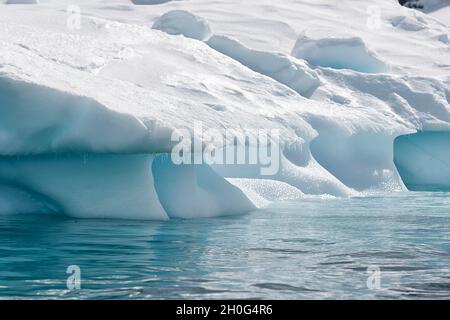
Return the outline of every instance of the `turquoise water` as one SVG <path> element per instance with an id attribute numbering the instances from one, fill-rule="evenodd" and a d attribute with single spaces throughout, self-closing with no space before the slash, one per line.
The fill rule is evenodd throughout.
<path id="1" fill-rule="evenodd" d="M 171 299 L 224 299 L 231 298 L 288 299 L 401 298 L 450 298 L 450 198 L 448 193 L 406 193 L 386 196 L 361 197 L 346 199 L 303 199 L 296 202 L 275 204 L 269 208 L 238 217 L 160 222 L 148 222 L 105 220 L 83 220 L 52 216 L 34 216 L 26 215 L 0 216 L 0 298 Z M 81 271 L 81 290 L 68 290 L 66 284 L 66 270 L 69 265 L 78 265 Z M 367 287 L 368 267 L 380 269 L 379 285 Z"/>

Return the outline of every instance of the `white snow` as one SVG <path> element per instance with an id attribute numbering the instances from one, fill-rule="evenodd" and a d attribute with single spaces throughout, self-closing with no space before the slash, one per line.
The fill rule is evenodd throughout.
<path id="1" fill-rule="evenodd" d="M 379 59 L 375 53 L 368 49 L 362 39 L 358 38 L 333 38 L 311 39 L 305 36 L 300 36 L 295 45 L 292 51 L 292 55 L 300 59 L 303 59 L 316 66 L 328 67 L 336 69 L 349 69 L 366 73 L 378 73 L 387 72 L 389 69 L 387 65 Z"/>
<path id="2" fill-rule="evenodd" d="M 429 14 L 438 19 L 443 23 L 450 25 L 450 1 L 446 0 L 442 0 L 445 5 L 439 6 L 435 11 L 429 12 L 431 13 Z"/>
<path id="3" fill-rule="evenodd" d="M 288 184 L 279 181 L 262 179 L 248 179 L 230 178 L 229 181 L 240 188 L 251 201 L 259 207 L 262 207 L 267 205 L 274 201 L 286 201 L 300 199 L 304 197 L 304 194 L 296 188 Z"/>
<path id="4" fill-rule="evenodd" d="M 418 31 L 422 30 L 426 28 L 426 20 L 419 16 L 415 16 L 411 17 L 407 16 L 397 16 L 390 19 L 391 23 L 394 27 L 402 29 L 406 31 Z"/>
<path id="5" fill-rule="evenodd" d="M 153 29 L 161 30 L 168 33 L 172 35 L 183 35 L 189 38 L 200 40 L 207 40 L 211 35 L 211 31 L 209 25 L 205 20 L 186 11 L 182 10 L 175 10 L 164 14 L 155 21 L 153 25 Z"/>
<path id="6" fill-rule="evenodd" d="M 414 151 L 398 143 L 399 137 L 420 131 L 450 131 L 450 67 L 449 26 L 434 11 L 431 15 L 399 6 L 396 1 L 382 0 L 372 2 L 319 0 L 315 1 L 287 0 L 280 2 L 253 0 L 187 1 L 145 1 L 147 5 L 136 5 L 127 0 L 77 0 L 80 14 L 67 9 L 74 4 L 68 0 L 42 0 L 35 6 L 0 5 L 0 212 L 59 212 L 78 217 L 154 219 L 206 217 L 243 213 L 272 201 L 293 199 L 308 195 L 350 196 L 361 192 L 406 190 L 406 185 L 427 180 L 428 175 L 416 174 L 413 183 L 399 174 L 398 167 L 409 168 Z M 275 129 L 280 130 L 280 170 L 274 176 L 262 176 L 257 165 L 195 165 L 175 166 L 166 159 L 174 144 L 170 137 L 173 132 L 192 129 L 197 120 L 206 128 L 224 132 L 226 128 Z M 378 10 L 368 10 L 374 4 Z"/>
<path id="7" fill-rule="evenodd" d="M 207 44 L 212 48 L 238 61 L 252 70 L 267 76 L 289 87 L 303 96 L 310 97 L 320 84 L 320 80 L 315 71 L 308 67 L 306 63 L 303 61 L 282 53 L 277 53 L 252 50 L 246 47 L 237 40 L 224 36 L 219 36 L 215 35 L 208 40 Z"/>

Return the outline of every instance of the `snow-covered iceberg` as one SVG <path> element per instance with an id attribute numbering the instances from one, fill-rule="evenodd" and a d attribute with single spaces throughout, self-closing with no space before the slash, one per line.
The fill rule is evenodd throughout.
<path id="1" fill-rule="evenodd" d="M 272 201 L 316 195 L 350 196 L 361 192 L 400 191 L 421 183 L 428 175 L 404 173 L 413 169 L 408 160 L 415 152 L 400 138 L 419 132 L 450 131 L 450 48 L 445 39 L 450 33 L 447 25 L 420 12 L 402 7 L 393 0 L 376 1 L 380 14 L 362 2 L 321 0 L 313 6 L 310 1 L 285 1 L 281 4 L 232 0 L 219 2 L 212 7 L 208 1 L 158 1 L 158 5 L 135 5 L 129 0 L 78 1 L 76 11 L 70 1 L 43 0 L 34 6 L 0 5 L 0 213 L 33 212 L 62 213 L 77 217 L 152 219 L 207 217 L 244 213 Z M 170 155 L 176 143 L 172 136 L 193 131 L 199 121 L 205 130 L 213 130 L 224 136 L 229 129 L 276 130 L 279 134 L 276 173 L 264 175 L 259 164 L 174 164 Z M 235 144 L 235 140 L 225 139 L 225 145 L 212 141 L 201 141 L 212 150 L 226 150 Z M 248 151 L 261 146 L 251 135 L 242 148 Z M 404 27 L 412 21 L 420 22 L 421 28 Z"/>

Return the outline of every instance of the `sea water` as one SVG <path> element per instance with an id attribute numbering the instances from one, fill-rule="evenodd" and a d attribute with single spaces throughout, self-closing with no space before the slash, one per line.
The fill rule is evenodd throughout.
<path id="1" fill-rule="evenodd" d="M 113 299 L 295 299 L 450 298 L 450 194 L 418 192 L 348 198 L 333 198 L 313 197 L 291 202 L 276 203 L 265 209 L 240 216 L 210 219 L 176 220 L 161 222 L 144 221 L 75 219 L 56 215 L 0 215 L 0 298 Z"/>

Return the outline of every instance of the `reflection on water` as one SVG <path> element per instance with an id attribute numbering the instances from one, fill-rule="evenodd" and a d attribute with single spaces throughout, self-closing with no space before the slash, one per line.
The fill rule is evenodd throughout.
<path id="1" fill-rule="evenodd" d="M 304 199 L 294 203 L 279 203 L 270 208 L 238 217 L 160 222 L 104 220 L 80 220 L 54 216 L 20 215 L 0 217 L 0 298 L 104 298 L 111 299 L 236 298 L 289 299 L 306 298 L 450 298 L 450 242 L 449 195 L 445 193 L 408 193 L 384 197 L 366 197 L 347 199 Z M 67 268 L 71 265 L 78 265 L 81 270 L 81 290 L 70 291 L 66 288 Z M 380 269 L 380 287 L 369 289 L 367 283 L 371 273 L 366 272 L 368 267 Z"/>

